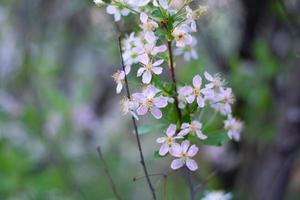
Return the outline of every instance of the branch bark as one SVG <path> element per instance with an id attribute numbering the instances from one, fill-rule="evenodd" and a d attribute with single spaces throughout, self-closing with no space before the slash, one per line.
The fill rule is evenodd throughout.
<path id="1" fill-rule="evenodd" d="M 175 94 L 177 93 L 177 85 L 175 71 L 174 63 L 173 58 L 172 48 L 171 41 L 168 41 L 167 43 L 170 62 L 170 68 L 171 76 L 173 84 L 174 84 Z M 174 96 L 175 100 L 176 109 L 178 113 L 178 117 L 181 124 L 182 118 L 182 116 L 181 111 L 178 105 L 179 104 L 178 97 L 178 96 L 176 95 Z"/>

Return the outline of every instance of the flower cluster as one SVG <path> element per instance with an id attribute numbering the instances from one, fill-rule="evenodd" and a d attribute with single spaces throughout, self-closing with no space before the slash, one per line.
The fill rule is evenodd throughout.
<path id="1" fill-rule="evenodd" d="M 192 171 L 199 169 L 197 163 L 193 158 L 198 153 L 199 149 L 196 145 L 197 141 L 202 142 L 209 139 L 211 135 L 205 130 L 206 123 L 198 115 L 198 110 L 200 112 L 208 107 L 214 110 L 223 117 L 225 116 L 224 127 L 230 139 L 239 140 L 243 124 L 232 116 L 232 105 L 234 102 L 234 96 L 231 88 L 227 87 L 225 83 L 221 78 L 219 74 L 212 75 L 207 72 L 202 75 L 198 74 L 193 77 L 190 85 L 181 85 L 176 92 L 177 84 L 173 76 L 173 83 L 164 82 L 158 77 L 166 70 L 170 70 L 174 74 L 174 63 L 171 59 L 172 53 L 172 46 L 175 46 L 174 56 L 183 55 L 185 60 L 198 59 L 196 48 L 197 40 L 192 34 L 197 31 L 196 21 L 208 11 L 205 7 L 201 6 L 194 10 L 189 7 L 191 1 L 187 0 L 180 5 L 174 5 L 173 1 L 163 0 L 93 0 L 98 5 L 107 5 L 106 9 L 108 13 L 114 16 L 115 21 L 119 21 L 122 16 L 126 16 L 133 13 L 138 15 L 139 27 L 140 31 L 132 33 L 122 40 L 122 55 L 125 65 L 125 70 L 117 71 L 113 76 L 117 85 L 116 92 L 120 93 L 125 82 L 125 77 L 132 74 L 144 84 L 143 90 L 133 93 L 130 97 L 121 101 L 124 114 L 129 113 L 135 118 L 139 120 L 139 117 L 150 113 L 157 119 L 172 117 L 165 125 L 167 129 L 164 136 L 157 139 L 157 143 L 161 144 L 158 154 L 163 157 L 169 154 L 175 158 L 171 163 L 171 168 L 175 170 L 185 166 Z"/>

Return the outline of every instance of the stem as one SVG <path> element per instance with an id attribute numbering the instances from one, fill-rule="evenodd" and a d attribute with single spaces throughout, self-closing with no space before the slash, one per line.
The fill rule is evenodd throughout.
<path id="1" fill-rule="evenodd" d="M 170 69 L 172 81 L 174 85 L 175 89 L 175 93 L 177 94 L 177 85 L 175 73 L 174 63 L 173 61 L 173 57 L 171 41 L 168 41 L 167 43 L 170 62 Z M 175 104 L 178 114 L 180 124 L 182 120 L 182 116 L 181 111 L 178 105 L 179 104 L 178 97 L 177 95 L 173 98 L 175 98 Z"/>
<path id="2" fill-rule="evenodd" d="M 132 120 L 135 132 L 136 140 L 137 140 L 138 148 L 140 156 L 140 162 L 143 168 L 144 173 L 149 187 L 152 194 L 153 199 L 155 200 L 157 199 L 156 196 L 154 188 L 151 182 L 147 168 L 145 163 L 143 154 L 140 140 L 138 130 L 136 121 L 134 117 L 132 115 Z M 119 44 L 119 48 L 121 59 L 121 63 L 123 71 L 125 71 L 125 67 L 123 57 L 121 42 L 121 37 L 118 38 Z M 128 100 L 131 96 L 130 94 L 129 85 L 128 83 L 127 76 L 125 73 L 125 83 Z"/>
<path id="3" fill-rule="evenodd" d="M 101 159 L 101 161 L 103 164 L 104 171 L 108 178 L 109 179 L 112 190 L 115 196 L 118 200 L 122 200 L 122 199 L 117 190 L 116 186 L 108 169 L 107 165 L 105 161 L 100 147 L 97 147 L 98 154 L 100 159 Z"/>

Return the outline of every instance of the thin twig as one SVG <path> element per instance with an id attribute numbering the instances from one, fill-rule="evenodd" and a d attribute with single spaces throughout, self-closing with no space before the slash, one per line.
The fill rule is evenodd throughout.
<path id="1" fill-rule="evenodd" d="M 156 196 L 154 188 L 151 182 L 147 168 L 145 163 L 143 154 L 140 140 L 138 130 L 136 121 L 134 117 L 132 115 L 132 120 L 135 132 L 136 140 L 137 140 L 138 148 L 140 156 L 140 162 L 143 168 L 144 173 L 152 195 L 153 199 L 155 200 L 157 199 Z M 121 60 L 121 63 L 123 71 L 125 71 L 125 67 L 123 58 L 123 54 L 121 42 L 121 37 L 118 38 L 119 44 L 119 48 Z M 127 75 L 125 73 L 125 81 L 126 91 L 128 99 L 132 98 L 131 97 L 128 81 L 127 79 Z"/>
<path id="2" fill-rule="evenodd" d="M 115 196 L 118 200 L 122 200 L 122 199 L 118 192 L 115 184 L 109 171 L 106 163 L 102 153 L 101 150 L 100 145 L 99 147 L 98 145 L 97 150 L 99 157 L 100 158 L 103 165 L 103 168 L 106 175 L 109 180 L 112 190 Z"/>
<path id="3" fill-rule="evenodd" d="M 167 43 L 170 62 L 170 69 L 172 81 L 174 85 L 175 90 L 175 94 L 177 94 L 177 84 L 176 80 L 174 64 L 173 57 L 171 41 L 168 41 Z M 181 111 L 178 105 L 179 105 L 178 97 L 177 95 L 173 98 L 175 98 L 175 104 L 178 114 L 180 124 L 181 122 L 182 116 Z"/>

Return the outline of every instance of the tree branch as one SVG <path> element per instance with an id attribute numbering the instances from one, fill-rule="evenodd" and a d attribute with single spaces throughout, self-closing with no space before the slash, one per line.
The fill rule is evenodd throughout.
<path id="1" fill-rule="evenodd" d="M 137 141 L 140 158 L 140 162 L 143 168 L 144 173 L 149 187 L 152 194 L 153 199 L 155 200 L 157 199 L 156 196 L 154 188 L 151 182 L 147 168 L 145 163 L 143 154 L 140 140 L 138 130 L 136 121 L 134 117 L 132 115 L 132 120 L 135 132 L 136 139 Z M 123 71 L 125 71 L 125 67 L 123 58 L 123 54 L 121 42 L 121 37 L 118 38 L 119 44 L 119 48 L 121 60 L 121 63 Z M 126 73 L 125 74 L 125 81 L 126 91 L 128 99 L 132 98 L 131 97 L 129 86 Z"/>
<path id="2" fill-rule="evenodd" d="M 107 165 L 105 161 L 102 153 L 101 150 L 100 146 L 98 146 L 97 149 L 98 154 L 100 159 L 103 164 L 103 168 L 106 175 L 109 180 L 112 190 L 115 196 L 118 200 L 122 200 L 122 199 L 117 190 L 116 186 L 108 169 Z"/>
<path id="3" fill-rule="evenodd" d="M 170 69 L 172 81 L 174 85 L 175 93 L 176 94 L 177 94 L 177 85 L 175 73 L 175 71 L 173 57 L 171 41 L 168 41 L 167 43 L 170 62 Z M 177 110 L 180 123 L 181 123 L 182 117 L 181 111 L 178 105 L 179 104 L 178 97 L 179 96 L 175 95 L 174 98 L 175 98 L 175 102 L 176 110 Z"/>

